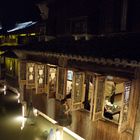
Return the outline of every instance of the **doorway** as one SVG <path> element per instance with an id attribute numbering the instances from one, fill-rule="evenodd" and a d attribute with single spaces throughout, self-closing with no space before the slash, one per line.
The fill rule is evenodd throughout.
<path id="1" fill-rule="evenodd" d="M 67 70 L 67 76 L 66 89 L 66 98 L 71 98 L 72 91 L 73 77 L 73 71 L 71 70 Z"/>
<path id="2" fill-rule="evenodd" d="M 84 109 L 88 111 L 90 111 L 91 107 L 91 101 L 93 96 L 94 90 L 94 84 L 93 79 L 94 81 L 93 76 L 93 75 L 89 73 L 86 73 L 85 78 L 85 95 L 83 105 L 84 103 Z"/>
<path id="3" fill-rule="evenodd" d="M 55 67 L 49 67 L 48 76 L 49 74 L 48 82 L 49 80 L 49 98 L 55 98 L 56 97 L 56 93 L 57 79 L 57 68 Z"/>

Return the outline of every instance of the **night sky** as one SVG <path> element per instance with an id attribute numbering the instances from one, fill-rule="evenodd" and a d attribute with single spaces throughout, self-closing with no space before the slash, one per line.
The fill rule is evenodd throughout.
<path id="1" fill-rule="evenodd" d="M 39 10 L 35 4 L 35 3 L 39 1 L 33 0 L 3 0 L 2 2 L 1 0 L 0 7 L 0 20 L 1 24 L 5 27 L 10 26 L 16 23 L 17 22 L 23 22 L 31 20 L 36 21 L 38 21 L 41 17 L 40 18 L 40 14 Z"/>

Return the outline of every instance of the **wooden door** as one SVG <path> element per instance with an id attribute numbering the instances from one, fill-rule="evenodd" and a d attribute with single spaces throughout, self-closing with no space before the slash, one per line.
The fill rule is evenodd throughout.
<path id="1" fill-rule="evenodd" d="M 66 69 L 61 67 L 59 67 L 57 73 L 57 78 L 58 76 L 57 80 L 58 78 L 57 83 L 58 87 L 57 85 L 56 99 L 60 100 L 64 99 L 65 95 L 66 83 Z"/>
<path id="2" fill-rule="evenodd" d="M 83 101 L 84 109 L 88 111 L 89 111 L 90 115 L 90 120 L 92 118 L 94 105 L 94 96 L 95 90 L 94 92 L 95 87 L 94 89 L 95 83 L 95 75 L 91 73 L 86 73 L 85 76 L 85 83 L 84 84 L 85 88 L 83 96 L 84 102 Z"/>
<path id="3" fill-rule="evenodd" d="M 73 110 L 77 110 L 83 108 L 83 102 L 84 98 L 83 100 L 84 89 L 85 85 L 84 87 L 84 73 L 82 72 L 74 72 L 73 78 L 72 93 L 72 108 Z"/>
<path id="4" fill-rule="evenodd" d="M 36 88 L 36 94 L 46 93 L 45 92 L 46 80 L 45 82 L 46 78 L 45 76 L 46 74 L 45 65 L 43 64 L 36 64 L 36 86 L 35 84 Z"/>
<path id="5" fill-rule="evenodd" d="M 93 121 L 94 121 L 98 120 L 102 118 L 102 115 L 104 111 L 104 106 L 103 108 L 104 102 L 104 89 L 105 81 L 105 77 L 98 76 L 96 77 L 95 88 L 95 92 L 94 101 L 93 116 Z"/>
<path id="6" fill-rule="evenodd" d="M 48 98 L 55 98 L 56 97 L 57 83 L 57 68 L 53 66 L 48 66 Z"/>
<path id="7" fill-rule="evenodd" d="M 92 80 L 93 78 L 92 83 L 89 84 L 91 84 L 89 88 L 89 91 L 91 95 L 90 108 L 90 119 L 92 119 L 94 110 L 94 106 L 95 96 L 95 79 L 96 81 L 95 75 L 92 75 Z"/>
<path id="8" fill-rule="evenodd" d="M 35 88 L 36 74 L 35 76 L 36 71 L 36 67 L 35 63 L 27 63 L 26 66 L 26 88 L 31 89 L 31 88 Z"/>
<path id="9" fill-rule="evenodd" d="M 126 129 L 127 131 L 129 120 L 128 119 L 129 107 L 130 95 L 132 88 L 131 89 L 132 85 L 131 87 L 132 82 L 130 81 L 126 81 L 128 82 L 124 82 L 124 93 L 122 95 L 122 103 L 120 116 L 119 125 L 118 131 L 121 132 L 125 131 Z"/>

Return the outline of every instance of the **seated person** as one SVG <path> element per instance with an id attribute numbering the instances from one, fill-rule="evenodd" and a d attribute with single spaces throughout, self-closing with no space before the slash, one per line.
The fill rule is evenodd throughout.
<path id="1" fill-rule="evenodd" d="M 86 101 L 84 101 L 83 104 L 84 104 L 84 108 L 90 111 L 90 100 Z"/>
<path id="2" fill-rule="evenodd" d="M 61 103 L 64 105 L 65 109 L 65 114 L 69 114 L 71 110 L 71 92 L 67 95 L 66 96 L 62 101 L 61 99 Z"/>
<path id="3" fill-rule="evenodd" d="M 104 107 L 104 116 L 107 118 L 112 120 L 113 119 L 113 115 L 111 113 L 107 112 L 107 111 Z"/>

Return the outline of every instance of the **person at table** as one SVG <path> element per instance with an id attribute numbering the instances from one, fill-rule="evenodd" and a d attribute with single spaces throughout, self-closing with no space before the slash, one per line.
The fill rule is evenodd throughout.
<path id="1" fill-rule="evenodd" d="M 111 81 L 107 81 L 105 87 L 105 100 L 107 100 L 113 104 L 114 102 L 115 94 L 116 86 L 115 82 L 110 80 Z"/>

